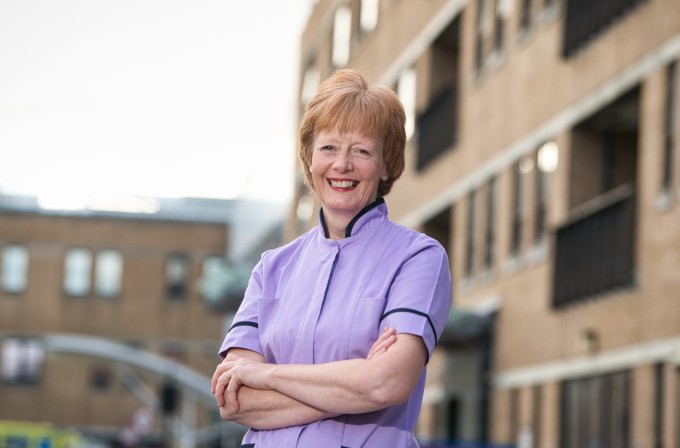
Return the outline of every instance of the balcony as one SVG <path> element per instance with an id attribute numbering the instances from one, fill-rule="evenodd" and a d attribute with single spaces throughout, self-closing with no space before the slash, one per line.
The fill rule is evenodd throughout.
<path id="1" fill-rule="evenodd" d="M 566 5 L 566 10 L 564 28 L 563 48 L 562 53 L 565 58 L 572 56 L 598 34 L 629 13 L 634 8 L 647 0 L 567 0 Z"/>
<path id="2" fill-rule="evenodd" d="M 566 224 L 557 229 L 553 286 L 553 307 L 558 308 L 585 301 L 598 295 L 622 288 L 632 287 L 634 283 L 635 233 L 635 197 L 633 184 L 627 183 L 593 199 L 572 210 L 571 218 Z"/>
<path id="3" fill-rule="evenodd" d="M 417 167 L 419 171 L 423 169 L 432 162 L 442 153 L 453 145 L 456 139 L 456 91 L 455 87 L 449 86 L 437 97 L 432 102 L 430 106 L 423 114 L 419 116 L 417 121 L 418 135 L 418 144 Z"/>

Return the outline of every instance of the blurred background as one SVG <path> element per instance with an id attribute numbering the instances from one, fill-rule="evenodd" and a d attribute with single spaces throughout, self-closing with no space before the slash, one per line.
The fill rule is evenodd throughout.
<path id="1" fill-rule="evenodd" d="M 406 171 L 387 198 L 391 220 L 434 236 L 448 250 L 453 280 L 453 310 L 429 367 L 425 397 L 416 433 L 423 447 L 614 448 L 680 448 L 680 79 L 680 5 L 674 0 L 325 0 L 226 2 L 210 1 L 0 1 L 0 447 L 123 446 L 239 447 L 244 428 L 219 421 L 209 384 L 221 342 L 241 299 L 248 276 L 263 250 L 283 244 L 317 224 L 318 201 L 305 187 L 296 156 L 296 129 L 303 110 L 319 83 L 339 67 L 356 67 L 396 90 L 407 111 Z"/>

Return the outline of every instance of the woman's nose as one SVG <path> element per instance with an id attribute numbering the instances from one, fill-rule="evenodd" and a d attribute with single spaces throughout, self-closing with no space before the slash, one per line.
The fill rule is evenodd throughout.
<path id="1" fill-rule="evenodd" d="M 338 152 L 334 162 L 334 168 L 339 171 L 348 171 L 352 169 L 352 164 L 351 155 L 350 151 L 343 150 Z"/>

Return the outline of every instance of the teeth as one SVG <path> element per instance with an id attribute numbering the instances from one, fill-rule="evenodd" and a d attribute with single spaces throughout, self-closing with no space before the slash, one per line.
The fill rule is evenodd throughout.
<path id="1" fill-rule="evenodd" d="M 350 188 L 355 186 L 359 183 L 355 181 L 338 181 L 330 180 L 330 183 L 332 187 L 339 188 Z"/>

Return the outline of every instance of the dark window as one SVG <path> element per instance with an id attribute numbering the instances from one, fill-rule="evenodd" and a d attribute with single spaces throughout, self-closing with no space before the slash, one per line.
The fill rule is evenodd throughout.
<path id="1" fill-rule="evenodd" d="M 448 87 L 440 95 L 433 100 L 428 110 L 418 117 L 417 123 L 418 133 L 418 146 L 417 169 L 422 170 L 437 158 L 438 156 L 455 143 L 456 123 L 455 108 L 456 110 L 456 92 L 454 87 Z"/>
<path id="2" fill-rule="evenodd" d="M 111 370 L 105 367 L 99 366 L 92 369 L 90 373 L 90 388 L 95 391 L 105 391 L 109 389 L 111 385 Z"/>
<path id="3" fill-rule="evenodd" d="M 506 10 L 504 9 L 506 2 L 503 0 L 496 0 L 495 11 L 494 41 L 494 47 L 496 52 L 500 54 L 503 50 L 504 45 L 505 25 Z"/>
<path id="4" fill-rule="evenodd" d="M 533 410 L 532 415 L 533 435 L 533 446 L 538 447 L 542 447 L 541 433 L 542 419 L 541 421 L 542 411 L 542 385 L 537 385 L 533 387 Z"/>
<path id="5" fill-rule="evenodd" d="M 474 271 L 475 240 L 475 230 L 476 226 L 475 211 L 476 192 L 473 190 L 468 194 L 467 209 L 466 248 L 465 271 L 465 277 L 471 277 Z"/>
<path id="6" fill-rule="evenodd" d="M 475 34 L 475 70 L 478 74 L 480 72 L 483 65 L 484 59 L 484 33 L 483 26 L 485 2 L 484 0 L 477 0 L 477 10 Z"/>
<path id="7" fill-rule="evenodd" d="M 531 26 L 532 16 L 532 0 L 522 0 L 521 6 L 520 19 L 520 32 L 527 32 Z"/>
<path id="8" fill-rule="evenodd" d="M 511 218 L 511 238 L 510 253 L 515 256 L 518 255 L 521 249 L 522 221 L 522 214 L 523 178 L 523 174 L 522 161 L 520 160 L 515 165 L 513 171 L 512 211 Z"/>
<path id="9" fill-rule="evenodd" d="M 510 391 L 510 401 L 509 405 L 510 417 L 509 427 L 510 433 L 510 440 L 515 441 L 518 437 L 520 426 L 520 420 L 519 416 L 520 410 L 520 389 L 514 389 Z"/>
<path id="10" fill-rule="evenodd" d="M 632 12 L 636 6 L 647 0 L 610 0 L 604 1 L 582 0 L 567 0 L 563 33 L 563 48 L 562 53 L 564 57 L 569 57 L 593 40 L 596 35 L 604 33 L 604 30 Z"/>
<path id="11" fill-rule="evenodd" d="M 494 262 L 495 226 L 495 191 L 496 179 L 492 176 L 487 185 L 487 197 L 486 206 L 487 204 L 485 227 L 485 240 L 484 263 L 485 268 L 489 269 L 492 268 Z"/>
<path id="12" fill-rule="evenodd" d="M 673 153 L 676 139 L 675 130 L 676 104 L 677 97 L 676 93 L 677 77 L 677 63 L 674 62 L 668 66 L 666 74 L 665 110 L 664 123 L 664 150 L 662 184 L 662 189 L 667 192 L 672 190 L 673 182 L 673 173 L 674 155 Z"/>
<path id="13" fill-rule="evenodd" d="M 625 448 L 629 448 L 630 408 L 630 384 L 629 371 L 562 382 L 560 404 L 561 425 L 560 432 L 560 448 L 579 448 L 595 446 Z"/>
<path id="14" fill-rule="evenodd" d="M 654 448 L 663 448 L 663 437 L 664 427 L 663 423 L 664 417 L 664 394 L 665 389 L 664 385 L 665 375 L 664 376 L 665 367 L 665 363 L 657 363 L 655 366 L 655 409 L 654 432 Z"/>
<path id="15" fill-rule="evenodd" d="M 541 169 L 540 164 L 535 171 L 536 175 L 535 195 L 534 234 L 534 242 L 539 243 L 543 238 L 545 234 L 545 229 L 547 205 L 547 201 L 546 194 L 548 178 L 548 173 L 542 169 Z"/>
<path id="16" fill-rule="evenodd" d="M 169 299 L 184 299 L 187 293 L 188 271 L 188 261 L 186 255 L 182 254 L 172 254 L 166 261 L 166 268 L 165 272 L 166 284 L 166 294 Z"/>
<path id="17" fill-rule="evenodd" d="M 558 228 L 556 233 L 553 290 L 553 306 L 561 307 L 587 300 L 608 290 L 634 286 L 635 199 L 633 187 L 629 185 L 623 185 L 612 192 L 600 203 Z"/>

